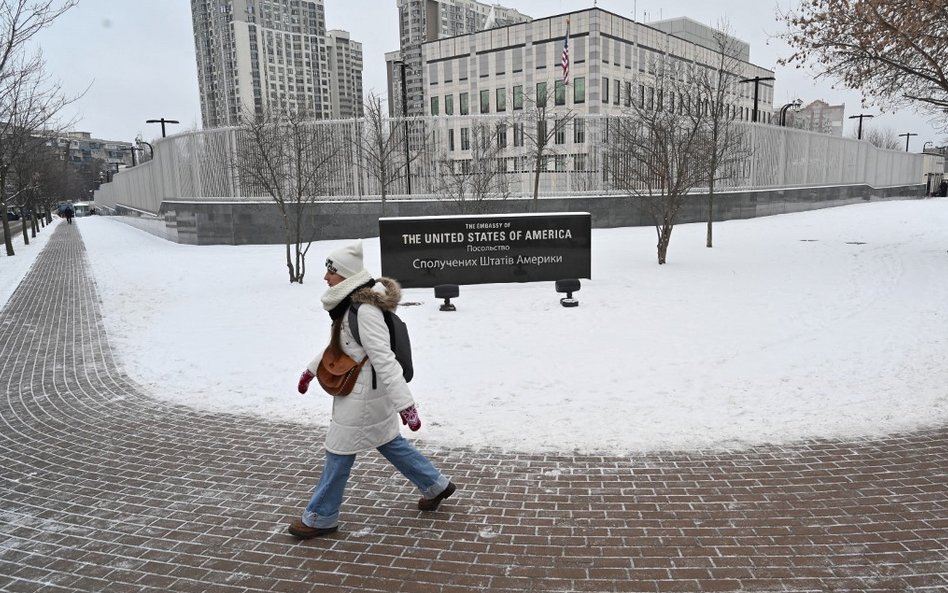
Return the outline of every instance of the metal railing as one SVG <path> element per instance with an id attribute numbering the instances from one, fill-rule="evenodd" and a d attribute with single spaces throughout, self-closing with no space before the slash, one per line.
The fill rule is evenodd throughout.
<path id="1" fill-rule="evenodd" d="M 878 187 L 924 183 L 923 155 L 878 149 L 867 142 L 763 124 L 736 122 L 743 132 L 745 157 L 717 187 L 730 190 L 861 184 Z M 269 195 L 249 182 L 238 165 L 242 151 L 247 151 L 247 133 L 239 128 L 221 128 L 180 134 L 156 141 L 153 160 L 117 173 L 111 183 L 103 184 L 95 194 L 96 205 L 109 208 L 121 205 L 157 215 L 165 201 L 269 201 Z M 392 172 L 400 167 L 409 153 L 411 196 L 404 174 L 388 183 L 388 199 L 440 199 L 445 161 L 461 170 L 471 158 L 470 138 L 478 127 L 504 126 L 505 146 L 494 154 L 495 165 L 504 170 L 510 196 L 532 196 L 535 160 L 530 142 L 521 143 L 513 129 L 518 120 L 494 115 L 407 118 L 389 120 L 391 132 L 407 149 L 392 152 Z M 609 117 L 577 116 L 548 148 L 550 154 L 541 173 L 540 196 L 606 195 L 619 193 L 610 183 L 607 133 Z M 378 200 L 382 192 L 378 181 L 371 173 L 365 147 L 356 140 L 365 133 L 363 120 L 315 121 L 311 126 L 328 126 L 334 139 L 333 154 L 326 171 L 324 200 Z"/>

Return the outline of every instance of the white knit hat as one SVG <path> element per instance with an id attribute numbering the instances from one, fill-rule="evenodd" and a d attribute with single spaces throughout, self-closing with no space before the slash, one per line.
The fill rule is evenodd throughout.
<path id="1" fill-rule="evenodd" d="M 362 239 L 338 249 L 330 253 L 326 260 L 326 267 L 329 272 L 337 274 L 345 278 L 349 278 L 354 276 L 364 270 Z"/>

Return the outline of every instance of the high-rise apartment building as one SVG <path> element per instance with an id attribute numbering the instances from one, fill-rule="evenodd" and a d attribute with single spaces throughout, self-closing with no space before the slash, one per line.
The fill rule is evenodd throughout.
<path id="1" fill-rule="evenodd" d="M 327 37 L 328 61 L 330 73 L 330 79 L 335 82 L 330 85 L 330 93 L 331 116 L 335 119 L 361 117 L 363 113 L 363 86 L 362 82 L 363 60 L 362 43 L 351 40 L 348 32 L 339 30 L 329 30 Z"/>
<path id="2" fill-rule="evenodd" d="M 390 52 L 386 56 L 389 96 L 389 110 L 391 115 L 424 115 L 424 97 L 421 46 L 424 43 L 518 23 L 529 22 L 531 18 L 513 9 L 483 3 L 472 0 L 397 0 L 399 15 L 400 49 L 398 53 Z M 402 96 L 407 97 L 407 110 L 402 104 Z M 402 92 L 402 81 L 404 81 L 406 92 Z"/>
<path id="3" fill-rule="evenodd" d="M 191 0 L 203 126 L 207 128 L 238 125 L 242 116 L 251 113 L 260 114 L 275 108 L 304 112 L 318 118 L 328 118 L 345 113 L 361 112 L 362 45 L 352 41 L 344 31 L 337 31 L 327 34 L 323 0 Z"/>

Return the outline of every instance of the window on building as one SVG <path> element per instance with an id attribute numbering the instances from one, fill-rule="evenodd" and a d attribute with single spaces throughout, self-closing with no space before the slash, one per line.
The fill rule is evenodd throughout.
<path id="1" fill-rule="evenodd" d="M 574 135 L 573 142 L 576 144 L 580 144 L 585 143 L 585 120 L 577 118 L 573 119 Z"/>
<path id="2" fill-rule="evenodd" d="M 602 91 L 602 104 L 609 104 L 610 92 L 610 79 L 606 77 L 603 77 L 602 82 L 603 82 Z"/>
<path id="3" fill-rule="evenodd" d="M 534 58 L 535 68 L 539 70 L 547 68 L 547 44 L 542 43 L 534 45 L 535 54 Z"/>
<path id="4" fill-rule="evenodd" d="M 454 113 L 453 99 L 453 95 L 446 95 L 444 98 L 444 111 L 446 115 L 453 115 Z"/>
<path id="5" fill-rule="evenodd" d="M 497 75 L 501 75 L 505 74 L 506 70 L 506 52 L 500 51 L 495 53 L 495 72 Z"/>
<path id="6" fill-rule="evenodd" d="M 565 155 L 560 154 L 554 156 L 554 168 L 556 172 L 566 172 L 566 159 Z"/>
<path id="7" fill-rule="evenodd" d="M 506 124 L 501 123 L 497 125 L 497 144 L 499 148 L 507 148 L 507 137 Z"/>
<path id="8" fill-rule="evenodd" d="M 620 80 L 616 79 L 613 82 L 613 104 L 617 106 L 620 105 Z"/>
<path id="9" fill-rule="evenodd" d="M 645 95 L 646 97 L 645 88 L 645 84 L 639 84 L 639 99 L 638 106 L 643 109 L 645 108 Z"/>
<path id="10" fill-rule="evenodd" d="M 536 84 L 536 101 L 537 107 L 546 107 L 547 101 L 547 82 L 540 82 Z"/>
<path id="11" fill-rule="evenodd" d="M 560 121 L 556 121 L 554 124 L 555 128 L 554 132 L 554 136 L 555 144 L 560 145 L 565 144 L 565 130 L 566 126 L 565 122 Z"/>
<path id="12" fill-rule="evenodd" d="M 523 85 L 517 85 L 513 87 L 513 110 L 519 110 L 523 109 L 524 96 L 523 89 Z"/>
<path id="13" fill-rule="evenodd" d="M 511 55 L 512 59 L 512 72 L 517 73 L 522 72 L 523 68 L 523 47 L 519 47 L 514 49 Z"/>
<path id="14" fill-rule="evenodd" d="M 585 103 L 585 77 L 576 77 L 573 82 L 573 92 L 574 96 L 573 101 L 574 104 L 578 104 Z"/>
<path id="15" fill-rule="evenodd" d="M 561 106 L 566 104 L 566 87 L 565 82 L 561 79 L 555 81 L 555 105 Z"/>
<path id="16" fill-rule="evenodd" d="M 627 107 L 631 107 L 632 103 L 632 83 L 627 81 L 626 81 L 624 85 L 625 86 L 624 101 L 624 105 Z"/>
<path id="17" fill-rule="evenodd" d="M 513 145 L 516 147 L 522 147 L 524 144 L 524 123 L 515 123 L 513 126 Z"/>
<path id="18" fill-rule="evenodd" d="M 460 136 L 461 150 L 463 151 L 470 150 L 470 128 L 461 128 L 460 132 Z"/>
<path id="19" fill-rule="evenodd" d="M 469 115 L 469 93 L 465 92 L 461 92 L 459 96 L 459 111 L 460 115 Z"/>
<path id="20" fill-rule="evenodd" d="M 497 88 L 496 91 L 495 103 L 497 112 L 506 112 L 506 88 Z"/>
<path id="21" fill-rule="evenodd" d="M 490 113 L 490 106 L 489 102 L 490 92 L 489 90 L 480 90 L 480 113 L 485 114 Z"/>
<path id="22" fill-rule="evenodd" d="M 439 97 L 435 96 L 430 98 L 430 113 L 433 117 L 439 115 Z"/>
<path id="23" fill-rule="evenodd" d="M 449 151 L 455 151 L 455 138 L 454 129 L 448 129 L 448 139 Z"/>

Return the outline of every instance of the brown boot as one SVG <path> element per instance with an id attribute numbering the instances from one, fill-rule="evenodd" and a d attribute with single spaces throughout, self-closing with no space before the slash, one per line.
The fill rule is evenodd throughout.
<path id="1" fill-rule="evenodd" d="M 448 485 L 440 494 L 431 499 L 425 498 L 421 498 L 418 503 L 418 508 L 423 511 L 432 511 L 437 510 L 442 500 L 443 500 L 451 496 L 456 490 L 456 486 L 450 481 Z"/>
<path id="2" fill-rule="evenodd" d="M 292 521 L 288 527 L 288 532 L 298 538 L 303 539 L 309 539 L 326 535 L 336 532 L 338 530 L 338 526 L 323 528 L 318 528 L 310 527 L 303 523 L 301 519 L 297 518 Z"/>

